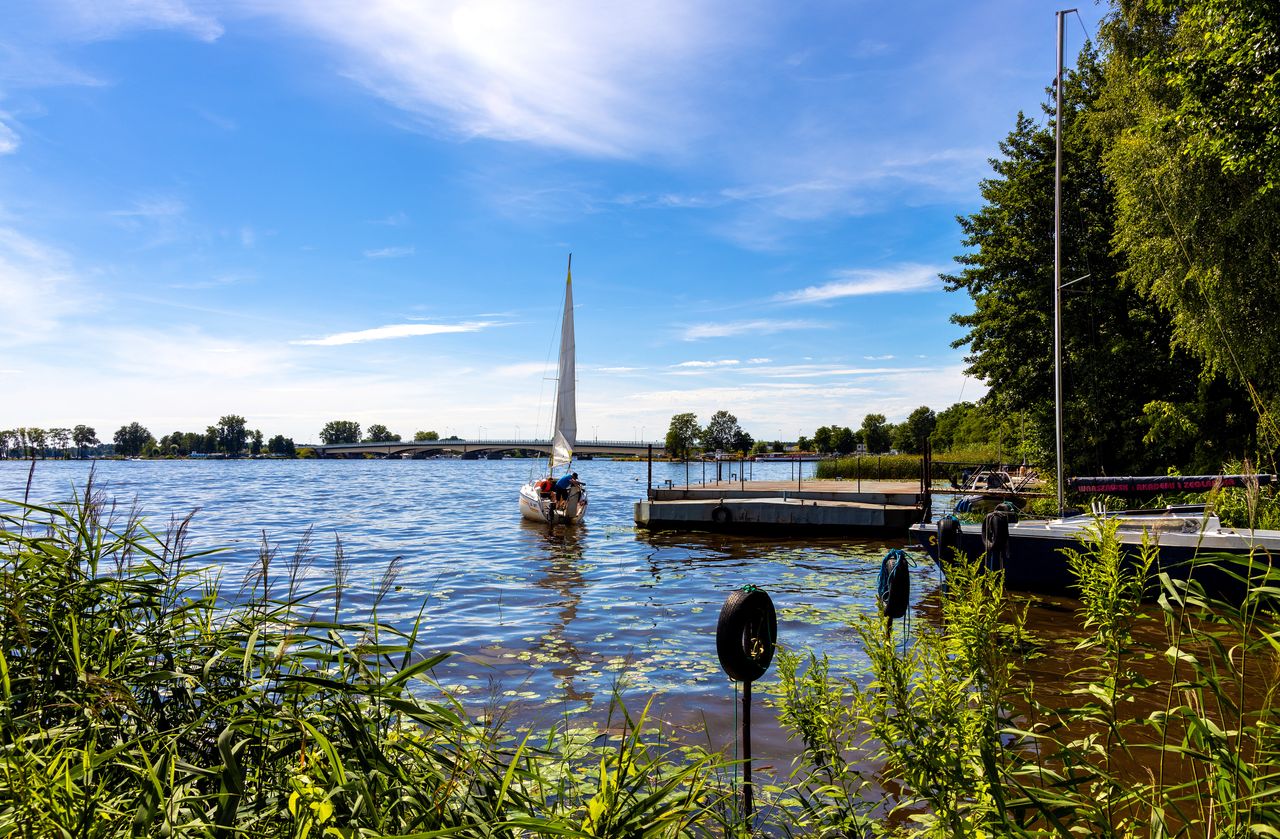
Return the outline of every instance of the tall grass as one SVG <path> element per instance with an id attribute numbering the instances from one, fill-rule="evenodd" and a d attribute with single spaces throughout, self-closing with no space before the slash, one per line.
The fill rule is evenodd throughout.
<path id="1" fill-rule="evenodd" d="M 869 455 L 837 457 L 817 462 L 815 477 L 821 479 L 868 480 L 918 480 L 921 472 L 921 457 L 917 455 Z"/>
<path id="2" fill-rule="evenodd" d="M 1015 600 L 1003 592 L 1000 574 L 961 564 L 950 574 L 948 587 L 937 595 L 932 621 L 920 622 L 905 656 L 872 617 L 857 625 L 860 642 L 871 664 L 867 683 L 831 677 L 823 658 L 783 655 L 783 722 L 804 746 L 799 775 L 814 779 L 808 800 L 819 803 L 830 824 L 857 825 L 882 835 L 965 836 L 1143 836 L 1214 837 L 1280 836 L 1280 579 L 1268 555 L 1202 557 L 1190 580 L 1174 579 L 1159 569 L 1156 547 L 1146 544 L 1136 557 L 1121 556 L 1114 526 L 1101 519 L 1086 543 L 1063 558 L 1078 577 L 1081 634 L 1069 659 L 1082 663 L 1070 673 L 1066 691 L 1048 693 L 1031 679 L 1028 656 L 1036 650 Z M 1209 597 L 1198 579 L 1210 569 L 1239 583 L 1233 599 Z M 881 768 L 872 777 L 853 768 L 868 763 Z M 1157 607 L 1142 605 L 1153 589 L 1160 593 Z"/>
<path id="3" fill-rule="evenodd" d="M 417 627 L 398 628 L 376 617 L 381 600 L 394 586 L 396 568 L 387 568 L 368 616 L 355 619 L 343 609 L 346 569 L 339 544 L 329 584 L 308 588 L 310 552 L 306 544 L 284 561 L 265 548 L 247 586 L 230 600 L 204 569 L 213 556 L 185 548 L 190 519 L 156 533 L 133 511 L 116 509 L 95 496 L 91 486 L 64 504 L 3 503 L 0 524 L 0 832 L 2 837 L 301 837 L 558 835 L 563 836 L 681 836 L 725 833 L 736 817 L 711 755 L 662 746 L 652 723 L 619 710 L 622 735 L 562 730 L 516 742 L 496 725 L 481 725 L 432 681 L 431 671 L 445 656 L 422 653 Z"/>

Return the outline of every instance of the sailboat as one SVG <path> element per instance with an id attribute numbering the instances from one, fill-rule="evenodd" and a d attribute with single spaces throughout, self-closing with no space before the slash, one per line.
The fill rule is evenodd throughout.
<path id="1" fill-rule="evenodd" d="M 524 518 L 535 522 L 572 524 L 581 521 L 585 515 L 588 501 L 585 487 L 576 481 L 576 474 L 571 471 L 573 451 L 576 442 L 576 379 L 571 264 L 570 255 L 560 336 L 559 357 L 551 451 L 548 473 L 549 477 L 543 478 L 533 477 L 519 489 L 520 511 Z M 553 490 L 557 468 L 562 466 L 564 474 L 574 478 L 560 499 Z"/>
<path id="2" fill-rule="evenodd" d="M 1065 595 L 1076 594 L 1076 583 L 1062 550 L 1077 549 L 1096 534 L 1100 517 L 1114 521 L 1119 549 L 1129 558 L 1139 553 L 1144 543 L 1159 546 L 1160 570 L 1182 580 L 1194 573 L 1207 592 L 1222 596 L 1239 596 L 1243 588 L 1233 573 L 1196 561 L 1203 555 L 1260 556 L 1259 564 L 1269 566 L 1280 553 L 1280 531 L 1223 527 L 1218 517 L 1201 504 L 1155 510 L 1107 511 L 1099 506 L 1093 513 L 1068 515 L 1065 506 L 1064 446 L 1063 439 L 1061 225 L 1064 18 L 1069 12 L 1058 12 L 1057 110 L 1055 123 L 1054 272 L 1054 357 L 1058 519 L 1019 521 L 1016 514 L 991 513 L 982 523 L 960 522 L 955 516 L 945 516 L 931 524 L 928 510 L 924 521 L 910 526 L 910 538 L 944 566 L 959 556 L 984 556 L 987 566 L 1004 570 L 1007 588 Z M 1202 491 L 1222 486 L 1246 486 L 1278 482 L 1275 475 L 1077 478 L 1071 482 L 1077 492 L 1117 493 Z"/>

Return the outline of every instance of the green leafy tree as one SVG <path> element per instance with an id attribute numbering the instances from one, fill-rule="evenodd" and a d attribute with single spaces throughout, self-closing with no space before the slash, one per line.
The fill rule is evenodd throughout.
<path id="1" fill-rule="evenodd" d="M 701 447 L 706 451 L 716 451 L 727 452 L 735 450 L 735 444 L 743 433 L 735 416 L 724 409 L 713 414 L 700 436 Z"/>
<path id="2" fill-rule="evenodd" d="M 245 418 L 238 415 L 227 415 L 220 418 L 216 426 L 217 446 L 231 456 L 239 455 L 244 449 L 248 435 Z"/>
<path id="3" fill-rule="evenodd" d="M 368 442 L 395 442 L 401 439 L 400 435 L 390 431 L 385 425 L 379 424 L 371 424 L 368 429 L 365 440 Z"/>
<path id="4" fill-rule="evenodd" d="M 1102 168 L 1103 149 L 1095 131 L 1087 131 L 1082 116 L 1093 105 L 1104 82 L 1096 56 L 1086 49 L 1064 83 L 1063 272 L 1063 337 L 1066 468 L 1067 474 L 1101 474 L 1163 470 L 1144 443 L 1143 407 L 1155 398 L 1179 402 L 1196 398 L 1195 377 L 1187 375 L 1186 357 L 1172 351 L 1169 320 L 1158 307 L 1119 281 L 1125 265 L 1111 243 L 1116 204 L 1110 179 Z M 973 301 L 972 314 L 952 316 L 967 332 L 955 345 L 969 347 L 967 373 L 987 382 L 989 413 L 1002 425 L 1015 418 L 1029 448 L 1053 453 L 1055 428 L 1053 362 L 1053 249 L 1054 139 L 1051 127 L 1038 125 L 1020 113 L 1013 131 L 1000 144 L 1001 156 L 991 162 L 995 175 L 980 184 L 984 207 L 959 219 L 967 252 L 955 259 L 964 270 L 944 277 L 949 290 L 966 292 Z"/>
<path id="5" fill-rule="evenodd" d="M 755 441 L 751 435 L 739 427 L 734 435 L 731 450 L 745 456 L 753 447 Z"/>
<path id="6" fill-rule="evenodd" d="M 1101 31 L 1108 57 L 1106 91 L 1089 123 L 1105 144 L 1103 170 L 1115 187 L 1116 209 L 1113 243 L 1127 260 L 1119 275 L 1171 318 L 1173 341 L 1202 364 L 1201 380 L 1221 375 L 1249 396 L 1263 453 L 1273 455 L 1280 441 L 1280 344 L 1274 338 L 1280 315 L 1280 121 L 1280 12 L 1271 0 L 1123 0 Z M 1199 434 L 1213 435 L 1215 448 L 1239 451 L 1243 446 L 1233 428 L 1223 426 L 1220 410 L 1196 403 L 1199 396 L 1215 397 L 1202 391 L 1157 397 L 1148 414 L 1152 433 L 1171 410 L 1197 426 L 1198 434 L 1182 435 L 1203 449 Z"/>
<path id="7" fill-rule="evenodd" d="M 420 430 L 415 433 L 413 441 L 418 442 L 437 441 L 441 438 L 437 431 L 424 431 Z"/>
<path id="8" fill-rule="evenodd" d="M 320 433 L 321 441 L 328 445 L 346 443 L 356 443 L 360 441 L 360 433 L 361 429 L 359 423 L 353 421 L 339 420 L 327 422 Z"/>
<path id="9" fill-rule="evenodd" d="M 901 452 L 916 454 L 923 452 L 926 443 L 935 429 L 937 422 L 937 417 L 934 411 L 926 406 L 921 406 L 913 411 L 904 422 L 896 426 L 893 437 L 893 447 Z"/>
<path id="10" fill-rule="evenodd" d="M 771 445 L 771 451 L 774 453 L 785 453 L 785 446 L 783 442 L 779 440 L 775 440 Z"/>
<path id="11" fill-rule="evenodd" d="M 669 457 L 687 460 L 691 454 L 702 433 L 695 414 L 691 413 L 682 413 L 673 416 L 670 421 L 664 443 L 666 451 Z"/>
<path id="12" fill-rule="evenodd" d="M 90 445 L 97 445 L 99 441 L 96 435 L 96 430 L 92 427 L 81 424 L 75 426 L 72 430 L 72 440 L 77 449 L 80 457 L 84 457 L 84 449 Z"/>
<path id="13" fill-rule="evenodd" d="M 798 450 L 804 452 L 813 451 L 816 447 L 811 439 L 802 435 L 797 440 L 796 446 Z"/>
<path id="14" fill-rule="evenodd" d="M 46 430 L 36 427 L 31 427 L 26 429 L 26 434 L 32 457 L 44 457 L 48 439 L 48 434 Z"/>
<path id="15" fill-rule="evenodd" d="M 254 430 L 250 437 L 250 451 L 252 455 L 256 456 L 261 454 L 263 448 L 264 440 L 263 433 L 259 430 Z"/>
<path id="16" fill-rule="evenodd" d="M 831 443 L 832 449 L 839 454 L 849 454 L 855 451 L 857 443 L 857 435 L 850 428 L 842 426 L 832 426 Z"/>
<path id="17" fill-rule="evenodd" d="M 835 451 L 835 434 L 833 428 L 825 425 L 815 430 L 812 440 L 813 448 L 819 453 L 823 454 Z"/>
<path id="18" fill-rule="evenodd" d="M 135 421 L 117 430 L 113 438 L 116 454 L 128 457 L 138 457 L 148 445 L 154 443 L 154 438 L 147 429 Z"/>
<path id="19" fill-rule="evenodd" d="M 276 435 L 267 442 L 267 449 L 270 454 L 288 457 L 296 457 L 296 448 L 293 440 L 282 435 Z"/>
<path id="20" fill-rule="evenodd" d="M 869 453 L 885 453 L 891 448 L 891 432 L 884 414 L 872 413 L 865 416 L 860 430 L 862 439 L 866 446 Z"/>
<path id="21" fill-rule="evenodd" d="M 0 457 L 7 457 L 11 441 L 15 439 L 16 435 L 13 431 L 5 429 L 0 429 Z"/>

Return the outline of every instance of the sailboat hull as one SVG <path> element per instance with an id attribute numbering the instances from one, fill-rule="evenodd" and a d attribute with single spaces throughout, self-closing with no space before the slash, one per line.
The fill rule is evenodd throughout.
<path id="1" fill-rule="evenodd" d="M 519 496 L 519 504 L 522 517 L 531 521 L 549 524 L 577 524 L 585 518 L 587 507 L 587 498 L 585 490 L 578 494 L 576 501 L 572 495 L 564 510 L 556 510 L 553 496 L 543 496 L 538 487 L 539 481 L 532 481 L 521 486 Z"/>

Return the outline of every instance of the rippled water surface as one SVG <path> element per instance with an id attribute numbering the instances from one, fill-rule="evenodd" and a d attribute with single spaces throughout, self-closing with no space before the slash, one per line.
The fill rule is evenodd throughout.
<path id="1" fill-rule="evenodd" d="M 735 691 L 715 659 L 715 623 L 727 593 L 749 582 L 769 591 L 779 611 L 779 644 L 828 654 L 846 672 L 860 669 L 850 618 L 875 608 L 874 582 L 884 553 L 905 540 L 771 540 L 702 534 L 651 533 L 634 526 L 632 505 L 646 493 L 647 463 L 596 460 L 576 466 L 590 493 L 589 519 L 577 528 L 551 528 L 521 520 L 516 492 L 535 464 L 525 459 L 494 461 L 431 460 L 287 461 L 102 461 L 95 465 L 94 485 L 125 506 L 136 501 L 154 529 L 197 509 L 190 547 L 227 548 L 215 558 L 226 590 L 237 588 L 266 538 L 284 563 L 310 531 L 313 587 L 329 583 L 336 537 L 354 571 L 344 609 L 365 610 L 389 563 L 399 556 L 401 573 L 379 616 L 406 623 L 423 614 L 423 649 L 458 652 L 436 674 L 478 709 L 495 703 L 510 707 L 516 719 L 537 726 L 567 713 L 601 715 L 615 688 L 637 708 L 652 695 L 662 718 L 700 730 L 704 724 L 712 741 L 732 736 Z M 30 498 L 40 503 L 64 499 L 88 480 L 90 466 L 82 461 L 37 463 Z M 0 461 L 0 498 L 23 498 L 29 463 Z M 758 754 L 791 752 L 776 728 L 763 719 L 755 726 Z M 937 585 L 937 571 L 925 562 L 914 569 L 914 601 Z M 654 482 L 685 481 L 684 465 L 654 463 Z M 790 479 L 790 464 L 754 465 L 757 479 Z M 332 609 L 328 595 L 316 595 L 317 610 Z M 758 684 L 765 694 L 775 679 L 771 672 Z"/>

